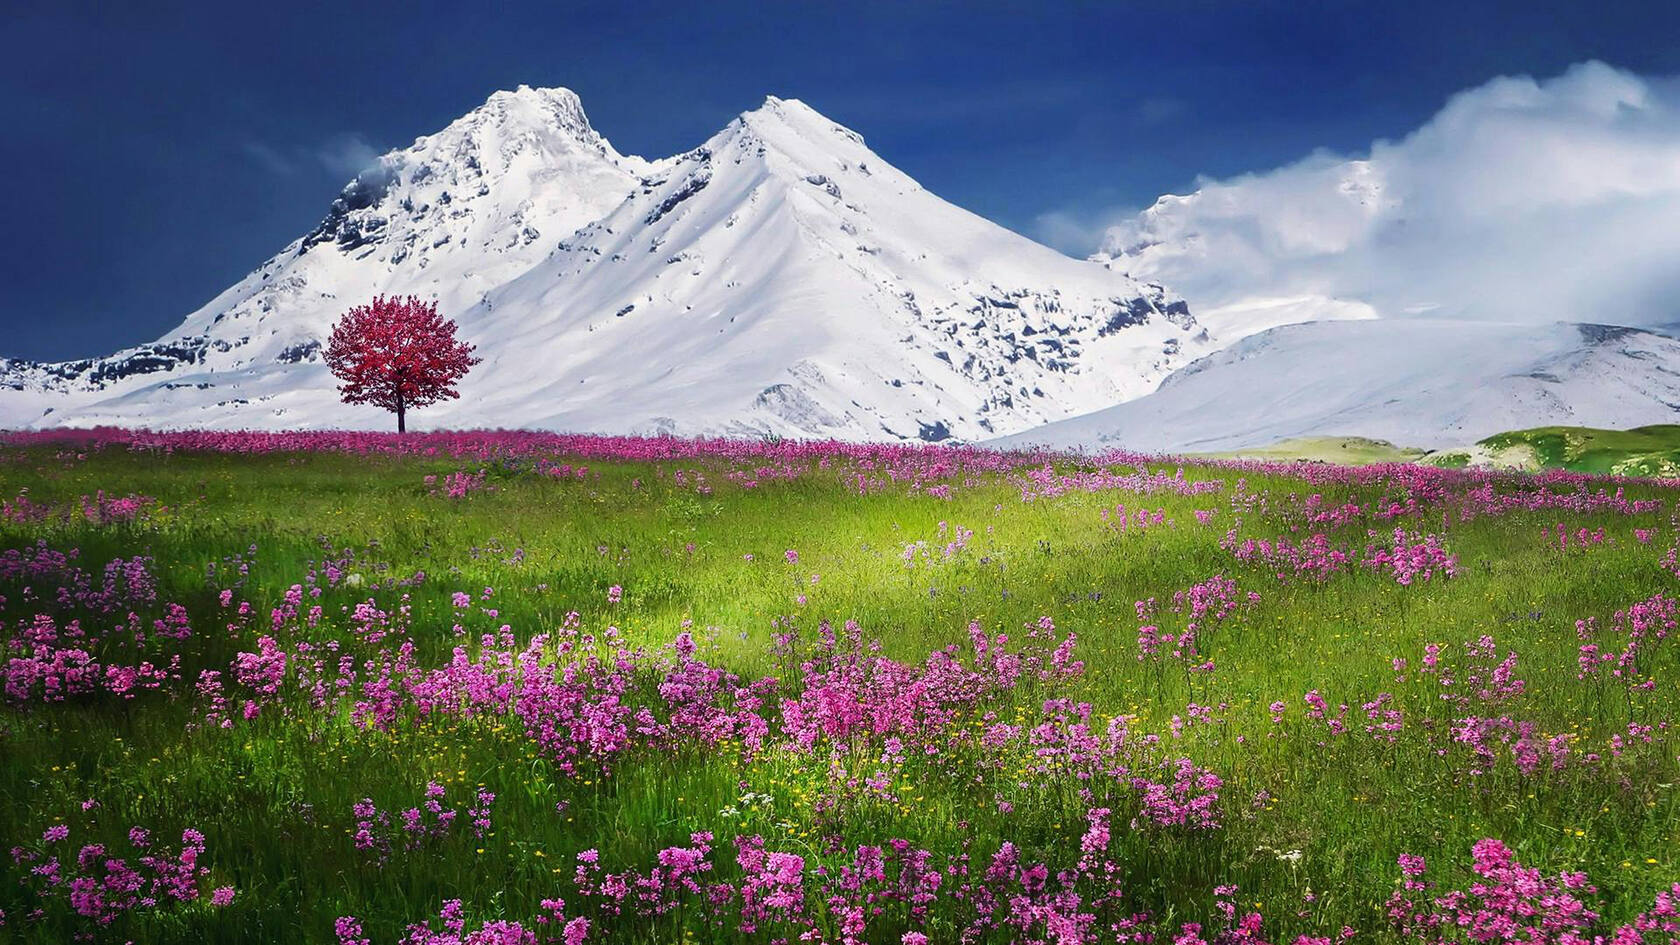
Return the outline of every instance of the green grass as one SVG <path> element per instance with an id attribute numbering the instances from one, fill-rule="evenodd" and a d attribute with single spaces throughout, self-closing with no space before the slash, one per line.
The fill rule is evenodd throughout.
<path id="1" fill-rule="evenodd" d="M 347 704 L 311 711 L 300 696 L 228 729 L 189 726 L 203 714 L 189 681 L 253 648 L 270 610 L 331 549 L 352 549 L 365 583 L 424 570 L 427 580 L 408 590 L 328 589 L 321 637 L 342 636 L 347 610 L 371 595 L 388 611 L 407 593 L 416 662 L 438 666 L 455 646 L 453 592 L 494 588 L 495 619 L 474 612 L 468 639 L 505 623 L 520 640 L 558 628 L 574 610 L 587 630 L 616 626 L 632 644 L 661 649 L 691 623 L 705 659 L 750 678 L 787 673 L 770 646 L 773 619 L 792 617 L 808 644 L 819 621 L 857 621 L 887 656 L 915 664 L 945 645 L 967 646 L 969 621 L 1019 637 L 1043 615 L 1079 637 L 1080 678 L 1020 691 L 988 709 L 1031 724 L 1051 695 L 1090 702 L 1100 722 L 1119 715 L 1224 778 L 1220 830 L 1114 829 L 1128 907 L 1160 922 L 1213 921 L 1212 887 L 1234 882 L 1245 905 L 1262 902 L 1274 939 L 1358 928 L 1365 940 L 1388 940 L 1382 913 L 1400 852 L 1424 854 L 1448 876 L 1461 875 L 1473 841 L 1498 836 L 1534 866 L 1588 871 L 1611 918 L 1627 918 L 1680 875 L 1676 744 L 1666 739 L 1610 760 L 1610 740 L 1634 720 L 1674 722 L 1680 675 L 1673 638 L 1648 670 L 1658 687 L 1641 695 L 1576 678 L 1577 624 L 1676 587 L 1660 564 L 1676 494 L 1655 484 L 1627 483 L 1630 496 L 1662 500 L 1654 514 L 1523 512 L 1453 522 L 1444 539 L 1462 563 L 1459 576 L 1406 587 L 1369 572 L 1280 584 L 1266 566 L 1238 561 L 1218 543 L 1231 527 L 1258 539 L 1288 534 L 1308 496 L 1370 504 L 1385 488 L 1190 465 L 1188 478 L 1223 481 L 1222 492 L 1200 496 L 1077 491 L 1028 503 L 1003 476 L 984 475 L 943 501 L 896 485 L 860 497 L 836 469 L 740 489 L 717 463 L 590 462 L 590 478 L 554 480 L 511 467 L 489 470 L 490 489 L 457 501 L 429 494 L 421 478 L 474 468 L 440 458 L 97 452 L 82 460 L 48 449 L 0 448 L 0 495 L 60 505 L 96 492 L 155 496 L 168 510 L 131 525 L 0 523 L 0 548 L 76 547 L 87 565 L 142 553 L 156 560 L 161 599 L 187 605 L 196 629 L 172 692 L 0 709 L 0 841 L 29 847 L 55 822 L 116 849 L 134 824 L 167 836 L 191 825 L 207 835 L 208 884 L 235 886 L 236 902 L 220 911 L 200 903 L 127 918 L 98 935 L 113 941 L 331 941 L 334 918 L 354 914 L 381 944 L 459 897 L 473 916 L 531 920 L 546 896 L 567 897 L 575 854 L 597 847 L 603 864 L 646 869 L 659 849 L 714 830 L 723 872 L 734 870 L 729 838 L 745 832 L 830 863 L 831 847 L 903 838 L 937 852 L 988 855 L 1006 838 L 1040 860 L 1077 851 L 1088 805 L 1076 780 L 966 768 L 968 754 L 909 759 L 892 774 L 897 800 L 834 800 L 836 769 L 862 777 L 879 767 L 880 743 L 836 745 L 808 754 L 677 746 L 566 775 L 508 718 L 409 717 L 386 733 L 354 724 Z M 1424 731 L 1444 732 L 1457 716 L 1414 670 L 1429 643 L 1443 644 L 1448 662 L 1483 633 L 1517 654 L 1526 692 L 1500 709 L 1606 756 L 1602 764 L 1524 777 L 1505 762 L 1476 777 Z M 491 836 L 459 835 L 378 868 L 352 846 L 353 805 L 366 796 L 385 808 L 410 806 L 428 779 L 445 784 L 453 803 L 481 786 L 498 794 Z M 1212 674 L 1138 660 L 1136 600 L 1161 599 L 1222 572 L 1262 600 L 1206 641 Z M 1680 426 L 1608 434 L 1564 429 L 1503 434 L 1538 450 L 1547 463 L 1606 472 L 1662 454 Z M 24 922 L 33 903 L 9 857 L 0 872 L 1 938 L 62 942 L 82 926 L 68 914 Z M 597 918 L 605 941 L 726 940 L 696 907 L 655 920 Z M 258 552 L 240 593 L 260 618 L 230 639 L 207 567 L 255 543 Z M 1394 745 L 1364 736 L 1362 703 L 1386 690 L 1412 721 Z M 1357 737 L 1329 737 L 1302 715 L 1309 690 L 1350 708 Z M 966 551 L 907 568 L 903 548 L 923 539 L 937 551 L 941 521 L 975 531 Z M 1099 513 L 1116 505 L 1163 510 L 1173 523 L 1117 535 Z M 1541 540 L 1558 523 L 1607 531 L 1607 545 L 1562 554 Z M 0 582 L 6 639 L 36 610 L 16 586 Z M 1329 533 L 1356 548 L 1396 523 L 1362 519 Z M 1344 441 L 1323 448 L 1364 459 L 1397 459 L 1386 444 Z M 1190 703 L 1213 707 L 1221 722 L 1171 734 Z M 1267 508 L 1238 516 L 1230 501 L 1238 478 Z M 704 468 L 711 494 L 673 483 L 677 469 Z M 1439 508 L 1398 522 L 1417 531 L 1442 532 Z M 1274 726 L 1267 706 L 1286 702 L 1289 721 Z M 770 799 L 740 811 L 743 788 Z M 1396 658 L 1415 668 L 1396 682 Z"/>

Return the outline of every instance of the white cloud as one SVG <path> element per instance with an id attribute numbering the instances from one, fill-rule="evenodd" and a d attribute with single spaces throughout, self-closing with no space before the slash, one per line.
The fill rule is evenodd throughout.
<path id="1" fill-rule="evenodd" d="M 352 178 L 374 164 L 381 152 L 358 134 L 351 133 L 333 137 L 317 148 L 314 156 L 326 170 L 333 174 L 347 179 Z"/>
<path id="2" fill-rule="evenodd" d="M 1032 222 L 1031 235 L 1039 241 L 1075 258 L 1082 258 L 1090 254 L 1091 248 L 1102 242 L 1111 227 L 1136 212 L 1135 207 L 1124 211 L 1108 208 L 1097 211 L 1075 210 L 1061 210 L 1038 215 Z"/>
<path id="3" fill-rule="evenodd" d="M 1429 122 L 1399 141 L 1379 141 L 1357 158 L 1320 152 L 1283 168 L 1222 181 L 1203 181 L 1190 197 L 1168 197 L 1108 231 L 1102 249 L 1124 256 L 1114 266 L 1167 283 L 1200 308 L 1237 307 L 1255 299 L 1336 299 L 1367 304 L 1386 317 L 1426 314 L 1512 321 L 1578 320 L 1647 325 L 1680 320 L 1680 82 L 1639 76 L 1598 63 L 1585 63 L 1549 80 L 1505 76 L 1454 96 Z"/>
<path id="4" fill-rule="evenodd" d="M 324 169 L 331 178 L 347 181 L 376 162 L 381 152 L 359 134 L 349 133 L 332 136 L 313 147 L 294 146 L 281 150 L 261 141 L 252 140 L 241 143 L 241 150 L 261 167 L 273 174 L 287 176 L 316 167 Z"/>

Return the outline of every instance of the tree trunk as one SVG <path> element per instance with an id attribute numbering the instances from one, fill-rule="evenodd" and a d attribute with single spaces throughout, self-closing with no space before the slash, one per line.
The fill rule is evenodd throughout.
<path id="1" fill-rule="evenodd" d="M 400 393 L 397 398 L 396 408 L 397 420 L 397 430 L 399 434 L 406 432 L 405 419 L 405 406 Z"/>

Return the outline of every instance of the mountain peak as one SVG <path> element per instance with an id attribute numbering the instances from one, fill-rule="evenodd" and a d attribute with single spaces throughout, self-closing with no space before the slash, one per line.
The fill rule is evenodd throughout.
<path id="1" fill-rule="evenodd" d="M 535 87 L 522 83 L 511 90 L 505 89 L 497 90 L 487 97 L 485 105 L 490 106 L 500 103 L 524 101 L 561 104 L 581 111 L 581 98 L 573 91 L 564 87 Z"/>
<path id="2" fill-rule="evenodd" d="M 793 126 L 804 131 L 818 131 L 822 133 L 837 133 L 860 142 L 861 136 L 824 115 L 808 104 L 799 99 L 785 99 L 770 94 L 759 107 L 743 113 L 739 118 L 748 124 L 761 125 L 774 123 Z"/>
<path id="3" fill-rule="evenodd" d="M 537 87 L 521 84 L 512 90 L 499 90 L 491 94 L 482 105 L 453 123 L 450 128 L 461 126 L 479 126 L 489 123 L 500 125 L 514 124 L 539 128 L 559 127 L 590 140 L 600 138 L 590 124 L 579 96 L 571 90 L 563 87 Z"/>
<path id="4" fill-rule="evenodd" d="M 822 117 L 817 111 L 801 100 L 796 98 L 785 99 L 774 95 L 766 95 L 765 100 L 756 111 L 808 113 Z"/>
<path id="5" fill-rule="evenodd" d="M 407 150 L 389 152 L 345 186 L 320 225 L 300 242 L 299 253 L 328 242 L 347 253 L 364 253 L 374 244 L 385 244 L 381 259 L 394 265 L 411 258 L 426 265 L 431 250 L 459 244 L 478 228 L 514 227 L 521 245 L 531 243 L 545 231 L 565 233 L 603 212 L 619 199 L 643 162 L 620 155 L 590 125 L 577 95 L 567 88 L 535 88 L 523 84 L 512 90 L 498 90 L 481 105 L 434 134 L 417 138 Z M 562 175 L 574 186 L 550 189 L 545 182 Z"/>
<path id="6" fill-rule="evenodd" d="M 883 162 L 869 151 L 864 138 L 856 132 L 834 121 L 799 99 L 785 99 L 770 94 L 759 107 L 743 113 L 707 145 L 715 151 L 732 139 L 762 153 L 764 145 L 790 159 L 793 164 L 826 170 L 833 161 L 851 162 L 864 161 Z"/>

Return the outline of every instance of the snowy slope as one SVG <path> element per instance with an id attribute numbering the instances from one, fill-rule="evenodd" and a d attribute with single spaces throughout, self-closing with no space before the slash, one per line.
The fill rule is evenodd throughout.
<path id="1" fill-rule="evenodd" d="M 462 385 L 462 399 L 416 413 L 415 426 L 518 426 L 609 432 L 757 433 L 861 439 L 976 438 L 1018 431 L 1141 395 L 1210 344 L 1181 299 L 1094 263 L 1070 259 L 940 200 L 868 149 L 860 137 L 796 101 L 769 99 L 691 152 L 654 163 L 620 155 L 593 130 L 572 92 L 524 89 L 500 94 L 439 133 L 386 157 L 346 188 L 322 224 L 155 343 L 105 359 L 54 365 L 1 362 L 0 424 L 228 427 L 387 426 L 377 409 L 340 407 L 318 353 L 326 332 L 345 308 L 380 291 L 435 297 L 485 360 Z"/>
<path id="2" fill-rule="evenodd" d="M 1435 448 L 1467 444 L 1501 431 L 1554 424 L 1615 428 L 1674 422 L 1680 407 L 1680 340 L 1637 329 L 1584 324 L 1517 325 L 1416 318 L 1307 323 L 1276 328 L 1247 338 L 1176 372 L 1149 396 L 1002 440 L 1012 445 L 1027 443 L 1094 449 L 1117 447 L 1146 451 L 1218 451 L 1264 445 L 1295 436 L 1344 434 L 1380 438 L 1399 445 Z"/>

